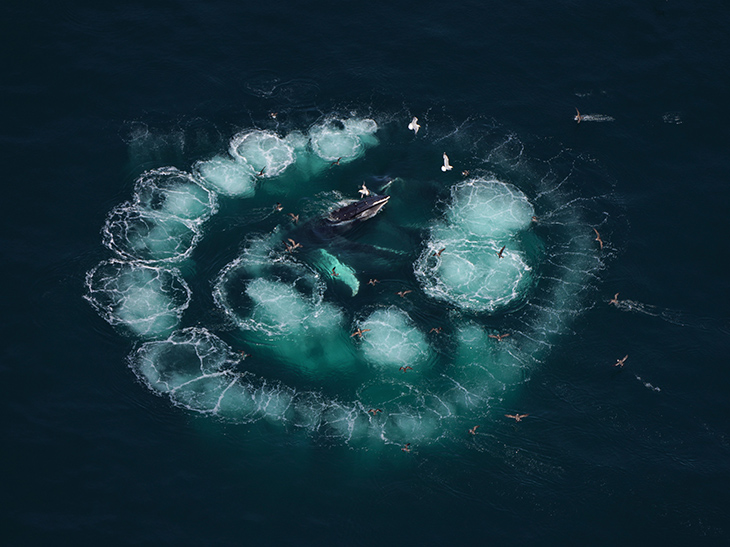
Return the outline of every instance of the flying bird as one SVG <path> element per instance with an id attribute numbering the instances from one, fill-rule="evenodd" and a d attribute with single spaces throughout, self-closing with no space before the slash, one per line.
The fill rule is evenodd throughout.
<path id="1" fill-rule="evenodd" d="M 340 164 L 340 160 L 343 158 L 341 157 L 339 158 L 335 161 L 331 163 L 332 166 L 337 165 L 339 166 Z"/>
<path id="2" fill-rule="evenodd" d="M 401 297 L 403 298 L 407 294 L 413 291 L 411 290 L 405 290 L 395 293 L 397 294 Z"/>
<path id="3" fill-rule="evenodd" d="M 463 177 L 465 177 L 469 176 L 470 173 L 469 170 L 463 170 L 461 174 L 462 174 Z"/>
<path id="4" fill-rule="evenodd" d="M 441 170 L 445 172 L 453 169 L 453 166 L 450 165 L 448 156 L 447 156 L 445 152 L 443 154 L 443 165 L 441 166 Z"/>
<path id="5" fill-rule="evenodd" d="M 333 277 L 337 277 L 340 275 L 336 273 L 335 268 L 334 266 L 331 273 Z"/>
<path id="6" fill-rule="evenodd" d="M 274 210 L 279 212 L 283 210 L 283 207 L 281 203 L 277 202 L 274 206 Z"/>
<path id="7" fill-rule="evenodd" d="M 434 252 L 433 256 L 435 256 L 440 257 L 442 253 L 445 249 L 446 248 L 442 248 L 435 252 Z"/>
<path id="8" fill-rule="evenodd" d="M 618 299 L 619 293 L 616 293 L 613 299 L 612 299 L 608 301 L 609 304 L 618 305 L 619 303 Z"/>
<path id="9" fill-rule="evenodd" d="M 251 356 L 251 354 L 249 354 L 244 351 L 240 351 L 241 357 L 241 359 L 246 359 L 246 358 Z"/>
<path id="10" fill-rule="evenodd" d="M 418 118 L 417 117 L 413 117 L 413 118 L 409 124 L 408 127 L 409 130 L 413 130 L 414 131 L 414 135 L 417 134 L 418 130 L 420 129 L 420 125 L 416 122 L 418 122 Z"/>
<path id="11" fill-rule="evenodd" d="M 270 112 L 269 115 L 273 120 L 277 119 L 278 113 L 279 112 Z"/>
<path id="12" fill-rule="evenodd" d="M 472 435 L 476 435 L 477 433 L 477 431 L 476 430 L 481 426 L 477 425 L 469 429 L 469 433 Z"/>
<path id="13" fill-rule="evenodd" d="M 293 239 L 289 238 L 286 240 L 290 243 L 284 242 L 284 244 L 287 250 L 287 252 L 293 252 L 297 249 L 302 247 L 303 246 L 299 243 L 295 242 Z"/>
<path id="14" fill-rule="evenodd" d="M 497 254 L 498 254 L 498 258 L 503 258 L 503 253 L 506 247 L 506 245 L 499 250 Z"/>
<path id="15" fill-rule="evenodd" d="M 410 452 L 412 450 L 410 449 L 411 443 L 406 443 L 402 449 L 402 451 L 406 452 Z"/>
<path id="16" fill-rule="evenodd" d="M 351 337 L 357 336 L 361 338 L 362 338 L 363 334 L 364 333 L 369 331 L 372 329 L 364 329 L 358 328 L 352 335 L 351 333 Z"/>
<path id="17" fill-rule="evenodd" d="M 288 213 L 292 220 L 295 224 L 298 224 L 299 219 L 299 215 L 297 213 L 296 215 L 293 213 Z"/>
<path id="18" fill-rule="evenodd" d="M 580 113 L 576 106 L 575 108 L 576 112 L 576 116 L 575 114 L 574 119 L 577 123 L 580 123 L 582 121 L 583 117 Z"/>
<path id="19" fill-rule="evenodd" d="M 370 409 L 368 412 L 374 415 L 376 415 L 378 413 L 382 413 L 382 409 L 378 409 L 380 408 L 376 409 Z"/>
<path id="20" fill-rule="evenodd" d="M 513 415 L 507 414 L 504 416 L 513 419 L 517 422 L 519 422 L 524 418 L 530 415 L 528 414 L 517 414 Z"/>
<path id="21" fill-rule="evenodd" d="M 363 182 L 362 186 L 358 191 L 360 194 L 362 199 L 363 198 L 369 196 L 371 192 L 370 191 L 366 186 L 364 182 Z"/>
<path id="22" fill-rule="evenodd" d="M 402 366 L 398 369 L 404 372 L 407 372 L 408 370 L 412 370 L 414 369 L 410 366 Z"/>
<path id="23" fill-rule="evenodd" d="M 595 241 L 598 241 L 600 246 L 600 249 L 603 249 L 604 244 L 598 231 L 594 228 L 593 229 L 596 235 Z"/>
<path id="24" fill-rule="evenodd" d="M 374 286 L 375 284 L 381 282 L 377 279 L 370 279 L 368 282 L 368 284 Z"/>
<path id="25" fill-rule="evenodd" d="M 613 365 L 622 368 L 624 367 L 624 364 L 628 357 L 628 353 L 624 358 L 620 359 L 617 359 L 617 362 Z"/>
<path id="26" fill-rule="evenodd" d="M 510 336 L 510 333 L 504 333 L 506 334 L 497 335 L 489 334 L 488 337 L 496 339 L 499 342 L 501 342 L 503 338 Z"/>
<path id="27" fill-rule="evenodd" d="M 431 328 L 431 331 L 430 329 L 429 333 L 434 332 L 438 334 L 441 333 L 442 329 L 442 327 L 433 327 L 435 328 Z"/>

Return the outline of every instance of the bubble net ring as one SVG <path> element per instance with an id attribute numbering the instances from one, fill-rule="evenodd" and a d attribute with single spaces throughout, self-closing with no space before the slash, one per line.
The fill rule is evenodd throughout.
<path id="1" fill-rule="evenodd" d="M 147 387 L 183 408 L 239 424 L 263 420 L 318 437 L 351 444 L 431 442 L 449 435 L 453 429 L 489 413 L 492 402 L 502 399 L 546 353 L 554 336 L 563 333 L 580 300 L 581 287 L 603 264 L 591 254 L 588 238 L 569 232 L 579 224 L 575 210 L 559 196 L 566 181 L 556 181 L 550 170 L 534 187 L 535 206 L 516 185 L 486 171 L 451 184 L 451 197 L 443 213 L 435 216 L 411 269 L 430 306 L 441 302 L 458 311 L 452 313 L 455 330 L 445 344 L 451 355 L 446 359 L 417 318 L 419 312 L 390 305 L 377 307 L 358 319 L 328 300 L 321 273 L 280 255 L 281 232 L 250 241 L 243 254 L 224 267 L 214 285 L 214 301 L 236 327 L 270 336 L 316 332 L 341 346 L 344 360 L 350 359 L 355 367 L 369 362 L 371 377 L 358 385 L 353 402 L 343 402 L 315 389 L 300 390 L 245 370 L 245 357 L 205 327 L 179 327 L 192 293 L 179 271 L 171 265 L 186 262 L 201 239 L 205 223 L 218 211 L 218 198 L 232 199 L 235 193 L 204 179 L 205 171 L 196 167 L 192 175 L 167 166 L 143 174 L 135 185 L 134 200 L 113 210 L 103 230 L 105 245 L 119 257 L 103 262 L 87 273 L 85 297 L 107 322 L 123 328 L 141 340 L 129 357 L 129 366 Z M 329 160 L 343 149 L 353 161 L 377 143 L 378 126 L 374 120 L 348 118 L 333 124 L 331 118 L 313 126 L 305 139 L 298 131 L 282 138 L 272 131 L 246 130 L 232 137 L 228 158 L 218 156 L 217 162 L 246 166 L 231 170 L 233 176 L 250 177 L 257 168 L 261 177 L 284 180 L 305 156 Z M 227 279 L 241 270 L 244 293 L 260 302 L 254 312 L 237 310 L 228 298 Z M 508 321 L 524 340 L 494 340 L 485 318 L 514 306 Z M 480 158 L 486 163 L 519 165 L 521 152 L 511 158 L 515 141 L 511 136 Z M 261 281 L 281 270 L 297 274 L 313 292 L 309 300 L 280 280 Z M 542 239 L 530 234 L 537 206 L 549 211 L 545 220 L 562 235 Z M 420 381 L 403 380 L 408 363 L 429 363 L 429 375 Z M 369 331 L 369 336 L 352 349 L 347 326 Z M 554 261 L 554 257 L 570 252 L 571 262 Z M 327 352 L 314 343 L 308 349 L 313 355 Z M 498 279 L 488 273 L 490 269 L 503 268 Z M 239 197 L 254 197 L 249 185 Z M 562 299 L 567 304 L 556 308 L 555 299 Z M 548 269 L 539 261 L 550 256 Z M 290 314 L 298 325 L 285 323 Z M 322 172 L 309 171 L 310 178 Z"/>

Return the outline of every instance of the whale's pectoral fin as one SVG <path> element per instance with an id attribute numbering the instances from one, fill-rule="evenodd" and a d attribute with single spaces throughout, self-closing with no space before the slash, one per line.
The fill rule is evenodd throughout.
<path id="1" fill-rule="evenodd" d="M 352 290 L 352 296 L 355 296 L 359 290 L 359 281 L 355 274 L 355 270 L 349 266 L 343 263 L 336 257 L 324 249 L 318 249 L 312 256 L 312 266 L 325 277 L 347 285 Z"/>

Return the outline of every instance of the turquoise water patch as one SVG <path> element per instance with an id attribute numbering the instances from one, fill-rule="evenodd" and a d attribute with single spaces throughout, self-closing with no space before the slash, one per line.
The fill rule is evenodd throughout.
<path id="1" fill-rule="evenodd" d="M 394 307 L 381 310 L 376 310 L 359 323 L 359 328 L 368 331 L 363 337 L 362 350 L 367 360 L 379 369 L 393 373 L 400 373 L 400 367 L 410 366 L 415 369 L 428 361 L 431 353 L 428 342 L 425 336 L 415 325 L 406 312 Z"/>

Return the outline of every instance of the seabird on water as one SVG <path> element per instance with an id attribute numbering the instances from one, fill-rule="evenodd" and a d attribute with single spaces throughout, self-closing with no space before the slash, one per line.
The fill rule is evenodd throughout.
<path id="1" fill-rule="evenodd" d="M 444 151 L 443 156 L 443 165 L 441 166 L 441 170 L 445 172 L 453 169 L 453 166 L 450 165 L 449 160 L 449 159 L 446 153 Z"/>

